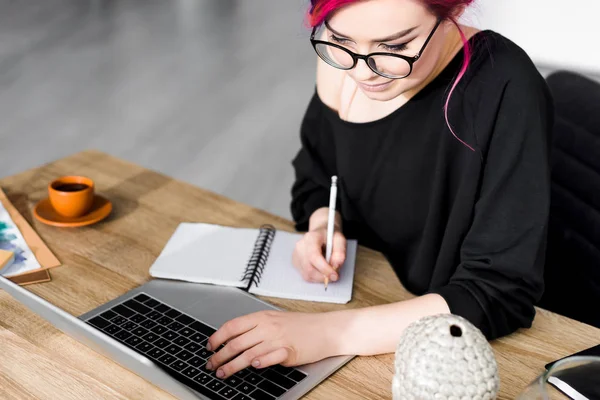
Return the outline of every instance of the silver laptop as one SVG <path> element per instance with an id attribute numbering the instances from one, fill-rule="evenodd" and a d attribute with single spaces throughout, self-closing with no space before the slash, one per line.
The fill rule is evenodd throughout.
<path id="1" fill-rule="evenodd" d="M 351 356 L 329 358 L 313 364 L 290 368 L 278 365 L 260 370 L 250 367 L 225 380 L 220 379 L 204 368 L 207 358 L 213 354 L 205 349 L 207 337 L 229 319 L 257 311 L 277 308 L 237 288 L 155 279 L 77 318 L 48 302 L 24 288 L 0 276 L 0 288 L 6 290 L 13 297 L 65 333 L 175 396 L 182 399 L 286 400 L 299 398 L 317 385 L 350 360 Z"/>

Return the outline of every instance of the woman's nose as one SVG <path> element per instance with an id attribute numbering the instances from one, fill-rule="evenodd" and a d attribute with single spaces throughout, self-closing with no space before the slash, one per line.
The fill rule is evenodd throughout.
<path id="1" fill-rule="evenodd" d="M 358 80 L 359 81 L 365 81 L 372 78 L 375 74 L 367 64 L 366 60 L 365 60 L 360 59 L 357 63 L 354 69 L 353 75 L 354 79 Z"/>

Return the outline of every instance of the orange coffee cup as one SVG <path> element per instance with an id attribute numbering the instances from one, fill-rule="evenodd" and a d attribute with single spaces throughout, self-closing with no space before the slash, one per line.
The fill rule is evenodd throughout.
<path id="1" fill-rule="evenodd" d="M 89 178 L 82 176 L 63 176 L 51 182 L 48 187 L 50 203 L 57 213 L 65 217 L 79 217 L 85 215 L 90 209 L 94 200 L 94 182 Z"/>

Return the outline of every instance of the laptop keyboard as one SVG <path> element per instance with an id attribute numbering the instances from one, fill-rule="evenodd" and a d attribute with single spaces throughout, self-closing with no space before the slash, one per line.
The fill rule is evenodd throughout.
<path id="1" fill-rule="evenodd" d="M 258 400 L 272 400 L 280 397 L 302 380 L 306 378 L 306 374 L 296 369 L 278 365 L 262 369 L 247 368 L 224 380 L 217 378 L 215 373 L 205 369 L 205 364 L 213 352 L 206 350 L 207 338 L 214 333 L 216 329 L 143 293 L 137 295 L 86 321 L 89 324 L 99 329 L 127 346 L 144 355 L 159 365 L 176 379 L 211 399 Z"/>

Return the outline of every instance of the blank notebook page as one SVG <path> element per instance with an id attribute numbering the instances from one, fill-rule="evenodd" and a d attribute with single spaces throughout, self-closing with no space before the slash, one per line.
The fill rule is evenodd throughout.
<path id="1" fill-rule="evenodd" d="M 246 283 L 241 280 L 253 251 L 258 232 L 258 229 L 241 229 L 209 224 L 195 223 L 181 223 L 178 227 L 149 271 L 154 277 L 230 286 L 245 287 Z"/>
<path id="2" fill-rule="evenodd" d="M 344 304 L 351 300 L 354 273 L 356 249 L 356 241 L 348 240 L 346 261 L 340 270 L 338 282 L 330 282 L 326 292 L 323 283 L 310 283 L 305 281 L 292 263 L 292 256 L 296 243 L 301 239 L 303 235 L 281 231 L 277 231 L 274 238 L 266 265 L 258 285 L 253 285 L 249 291 L 254 294 L 300 300 L 330 302 Z"/>

